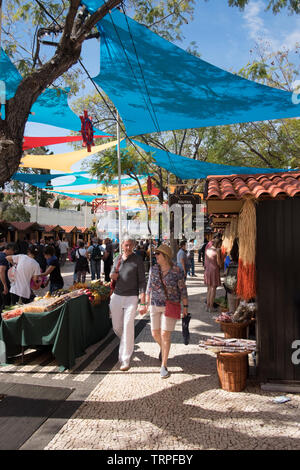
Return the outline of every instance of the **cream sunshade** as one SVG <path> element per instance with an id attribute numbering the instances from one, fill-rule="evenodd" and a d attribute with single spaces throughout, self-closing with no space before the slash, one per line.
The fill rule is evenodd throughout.
<path id="1" fill-rule="evenodd" d="M 82 159 L 117 145 L 117 140 L 110 142 L 93 147 L 91 152 L 87 152 L 87 149 L 85 148 L 81 150 L 62 154 L 50 155 L 27 155 L 21 159 L 20 167 L 27 168 L 34 168 L 56 170 L 66 172 L 71 172 L 72 165 L 76 163 Z"/>

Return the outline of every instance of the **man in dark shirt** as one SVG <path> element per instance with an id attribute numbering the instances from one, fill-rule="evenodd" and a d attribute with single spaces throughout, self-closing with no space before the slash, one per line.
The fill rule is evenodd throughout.
<path id="1" fill-rule="evenodd" d="M 134 321 L 138 304 L 138 296 L 140 295 L 141 306 L 145 306 L 145 295 L 146 285 L 144 265 L 143 261 L 141 257 L 133 253 L 134 241 L 129 239 L 125 239 L 122 244 L 122 254 L 116 257 L 110 276 L 112 280 L 116 281 L 115 289 L 110 301 L 110 306 L 113 328 L 116 334 L 120 339 L 119 356 L 119 360 L 121 364 L 120 370 L 125 371 L 130 368 L 130 361 L 134 348 Z"/>
<path id="2" fill-rule="evenodd" d="M 44 251 L 45 259 L 46 257 L 48 267 L 45 272 L 40 275 L 45 276 L 50 275 L 50 288 L 49 290 L 51 295 L 55 291 L 63 288 L 64 284 L 63 279 L 61 275 L 59 262 L 57 256 L 55 255 L 55 251 L 53 246 L 47 246 Z M 49 281 L 45 284 L 47 285 Z"/>
<path id="3" fill-rule="evenodd" d="M 105 240 L 105 249 L 103 257 L 104 265 L 104 269 L 105 281 L 108 282 L 110 281 L 110 274 L 111 268 L 113 264 L 113 249 L 111 240 L 107 237 Z"/>
<path id="4" fill-rule="evenodd" d="M 10 288 L 10 283 L 7 275 L 9 267 L 9 263 L 5 257 L 10 255 L 10 256 L 14 255 L 16 249 L 14 243 L 9 243 L 5 245 L 4 250 L 0 252 L 0 309 L 0 314 L 4 307 L 11 304 L 11 297 L 9 292 Z"/>

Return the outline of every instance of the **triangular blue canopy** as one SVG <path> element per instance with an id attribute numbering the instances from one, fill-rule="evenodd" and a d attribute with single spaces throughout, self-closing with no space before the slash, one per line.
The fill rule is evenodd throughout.
<path id="1" fill-rule="evenodd" d="M 160 37 L 144 26 L 129 18 L 115 8 L 99 22 L 97 26 L 101 34 L 101 49 L 100 74 L 93 79 L 105 92 L 113 102 L 120 114 L 129 136 L 179 129 L 193 128 L 296 117 L 300 116 L 300 106 L 292 103 L 292 93 L 262 85 L 225 71 L 188 53 L 175 45 Z M 83 2 L 91 12 L 103 4 L 102 0 L 84 0 Z"/>
<path id="2" fill-rule="evenodd" d="M 80 118 L 72 111 L 68 104 L 68 88 L 60 89 L 48 88 L 42 93 L 34 104 L 31 110 L 32 114 L 29 115 L 28 121 L 50 125 L 57 127 L 80 132 L 81 126 Z M 2 48 L 1 50 L 0 59 L 0 80 L 5 83 L 6 101 L 13 97 L 22 79 L 23 78 Z M 106 134 L 101 131 L 95 129 L 96 133 Z"/>
<path id="3" fill-rule="evenodd" d="M 245 174 L 259 174 L 263 173 L 286 172 L 286 169 L 267 168 L 245 167 L 226 165 L 212 163 L 200 161 L 185 157 L 156 148 L 137 141 L 131 141 L 146 152 L 150 152 L 156 163 L 159 166 L 174 174 L 182 180 L 195 179 L 204 179 L 211 175 L 222 175 Z"/>

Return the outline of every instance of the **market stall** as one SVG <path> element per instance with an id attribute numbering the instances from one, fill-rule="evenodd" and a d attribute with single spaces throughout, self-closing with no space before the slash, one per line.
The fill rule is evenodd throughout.
<path id="1" fill-rule="evenodd" d="M 105 337 L 111 328 L 111 321 L 109 317 L 109 288 L 105 286 L 97 286 L 93 289 L 77 289 L 66 291 L 60 291 L 53 296 L 37 297 L 34 302 L 15 307 L 2 313 L 2 320 L 0 326 L 0 359 L 2 363 L 6 362 L 7 358 L 22 353 L 24 348 L 37 346 L 52 345 L 52 353 L 61 369 L 70 369 L 74 366 L 76 358 L 84 354 L 86 348 Z"/>
<path id="2" fill-rule="evenodd" d="M 43 231 L 44 227 L 39 224 L 35 222 L 21 222 L 16 221 L 12 222 L 6 222 L 8 230 L 7 241 L 12 242 L 17 242 L 23 240 L 29 240 L 34 239 L 39 240 L 41 232 Z"/>
<path id="3" fill-rule="evenodd" d="M 64 232 L 63 228 L 61 226 L 57 225 L 44 225 L 44 230 L 42 234 L 42 238 L 44 238 L 46 242 L 51 238 L 55 239 L 53 240 L 57 240 L 60 238 L 59 235 L 59 234 Z"/>
<path id="4" fill-rule="evenodd" d="M 248 305 L 254 301 L 257 305 L 256 319 L 257 363 L 257 374 L 262 385 L 266 389 L 288 390 L 290 385 L 294 391 L 298 383 L 300 391 L 300 367 L 293 358 L 295 340 L 300 339 L 300 252 L 298 244 L 300 229 L 300 172 L 296 171 L 283 173 L 252 175 L 208 176 L 205 193 L 208 214 L 224 214 L 237 217 L 238 222 L 237 235 L 239 242 L 239 256 L 236 292 L 243 304 Z"/>

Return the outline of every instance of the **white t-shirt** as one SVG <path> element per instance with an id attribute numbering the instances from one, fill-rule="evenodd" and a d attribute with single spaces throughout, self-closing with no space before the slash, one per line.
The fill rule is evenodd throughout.
<path id="1" fill-rule="evenodd" d="M 61 254 L 64 254 L 68 252 L 69 245 L 68 242 L 64 241 L 60 241 L 59 244 L 59 246 Z"/>
<path id="2" fill-rule="evenodd" d="M 12 256 L 13 263 L 17 265 L 15 279 L 11 285 L 10 292 L 24 298 L 29 299 L 31 294 L 31 290 L 30 285 L 31 280 L 34 275 L 40 275 L 41 271 L 39 264 L 32 257 L 22 254 Z"/>
<path id="3" fill-rule="evenodd" d="M 79 253 L 82 256 L 86 256 L 87 250 L 84 248 L 78 248 L 76 251 L 76 258 L 80 259 L 79 258 Z"/>

